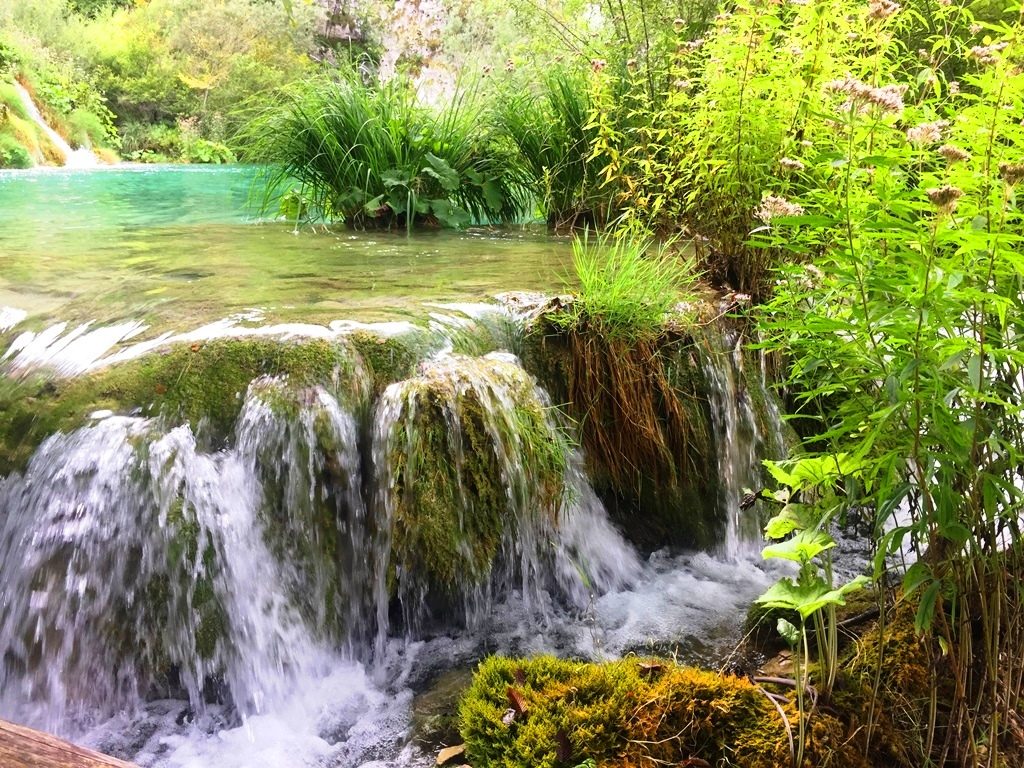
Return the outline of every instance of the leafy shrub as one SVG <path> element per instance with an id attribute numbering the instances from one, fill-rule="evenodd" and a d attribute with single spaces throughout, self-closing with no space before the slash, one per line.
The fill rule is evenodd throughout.
<path id="1" fill-rule="evenodd" d="M 264 208 L 273 208 L 277 195 L 299 183 L 310 214 L 327 219 L 340 219 L 356 226 L 406 226 L 434 222 L 447 226 L 463 226 L 475 221 L 513 221 L 526 209 L 525 189 L 510 166 L 508 155 L 497 147 L 482 121 L 482 111 L 474 102 L 471 94 L 463 93 L 445 107 L 430 109 L 420 106 L 408 84 L 398 81 L 380 86 L 366 86 L 356 73 L 345 73 L 337 80 L 322 78 L 287 89 L 281 101 L 256 117 L 237 141 L 245 159 L 270 163 Z"/>
<path id="2" fill-rule="evenodd" d="M 21 169 L 33 167 L 34 163 L 27 149 L 23 146 L 11 135 L 3 131 L 3 127 L 0 123 L 0 168 L 8 168 Z"/>
<path id="3" fill-rule="evenodd" d="M 72 144 L 81 147 L 87 147 L 102 146 L 108 139 L 108 131 L 102 120 L 96 114 L 80 108 L 74 110 L 68 115 L 67 122 L 69 133 L 69 139 Z"/>

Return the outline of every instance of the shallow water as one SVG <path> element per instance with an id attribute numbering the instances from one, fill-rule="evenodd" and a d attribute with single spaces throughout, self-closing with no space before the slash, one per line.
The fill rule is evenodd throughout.
<path id="1" fill-rule="evenodd" d="M 406 233 L 333 231 L 275 221 L 259 222 L 250 201 L 256 170 L 250 167 L 168 166 L 122 166 L 89 170 L 0 171 L 0 307 L 9 306 L 39 316 L 75 322 L 134 319 L 160 330 L 194 325 L 257 308 L 271 320 L 389 319 L 421 314 L 422 301 L 474 301 L 507 290 L 551 290 L 561 285 L 569 263 L 569 243 L 533 229 Z"/>

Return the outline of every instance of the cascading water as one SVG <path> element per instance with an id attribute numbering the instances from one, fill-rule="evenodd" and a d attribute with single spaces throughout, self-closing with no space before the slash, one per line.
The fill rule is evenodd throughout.
<path id="1" fill-rule="evenodd" d="M 97 166 L 99 162 L 95 154 L 89 148 L 74 149 L 45 121 L 28 91 L 19 83 L 15 82 L 14 86 L 29 116 L 45 134 L 53 145 L 60 151 L 64 158 L 64 166 L 68 168 L 88 168 Z"/>
<path id="2" fill-rule="evenodd" d="M 714 432 L 716 436 L 720 505 L 725 517 L 726 527 L 722 551 L 725 557 L 733 561 L 758 557 L 763 543 L 759 521 L 754 510 L 741 510 L 741 501 L 746 492 L 759 491 L 763 484 L 761 459 L 781 457 L 779 437 L 770 446 L 766 445 L 754 406 L 751 387 L 761 387 L 756 399 L 766 404 L 762 417 L 768 421 L 767 428 L 775 436 L 781 436 L 782 426 L 778 410 L 773 407 L 762 378 L 746 375 L 741 335 L 733 329 L 711 326 L 706 330 L 705 377 L 708 383 Z"/>
<path id="3" fill-rule="evenodd" d="M 464 339 L 419 364 L 416 375 L 383 388 L 372 408 L 370 374 L 356 363 L 348 380 L 301 386 L 277 375 L 251 381 L 226 444 L 189 425 L 135 416 L 110 416 L 45 440 L 23 470 L 0 481 L 0 582 L 4 590 L 0 608 L 0 715 L 47 728 L 147 766 L 406 766 L 432 763 L 409 742 L 411 692 L 448 667 L 470 664 L 484 652 L 558 652 L 596 658 L 672 646 L 691 658 L 714 657 L 732 640 L 737 617 L 771 578 L 733 547 L 725 560 L 703 553 L 657 553 L 644 562 L 609 520 L 546 394 L 512 354 L 457 355 L 450 349 L 471 346 Z M 742 395 L 735 339 L 721 338 L 708 358 L 725 503 L 731 504 L 756 468 L 757 423 Z M 23 343 L 6 357 L 13 366 L 34 345 Z M 435 319 L 440 332 L 461 324 Z M 730 529 L 731 542 L 745 535 L 738 524 Z"/>

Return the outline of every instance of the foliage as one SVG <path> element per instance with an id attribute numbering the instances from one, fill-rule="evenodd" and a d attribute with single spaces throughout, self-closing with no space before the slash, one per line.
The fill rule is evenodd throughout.
<path id="1" fill-rule="evenodd" d="M 239 128 L 235 116 L 244 101 L 302 76 L 310 67 L 308 55 L 314 48 L 315 7 L 301 2 L 289 14 L 281 3 L 258 0 L 225 0 L 211 4 L 197 0 L 155 0 L 141 4 L 107 0 L 11 0 L 0 8 L 0 68 L 29 83 L 47 121 L 73 142 L 113 148 L 119 147 L 118 129 L 134 124 L 171 125 L 182 122 L 191 127 L 181 142 L 165 142 L 159 147 L 128 146 L 127 154 L 135 159 L 182 160 L 189 162 L 225 162 L 233 158 L 224 141 Z"/>
<path id="2" fill-rule="evenodd" d="M 0 128 L 0 168 L 24 169 L 32 167 L 34 163 L 29 153 L 21 143 L 14 137 Z"/>
<path id="3" fill-rule="evenodd" d="M 623 236 L 618 238 L 599 234 L 592 239 L 589 233 L 573 240 L 573 262 L 579 289 L 565 312 L 552 316 L 553 323 L 568 328 L 588 327 L 610 340 L 632 340 L 657 336 L 664 327 L 667 316 L 687 289 L 692 291 L 698 279 L 693 263 L 681 259 L 671 243 L 660 244 L 655 250 L 650 239 Z"/>
<path id="4" fill-rule="evenodd" d="M 765 546 L 762 553 L 765 559 L 784 559 L 796 563 L 799 569 L 795 578 L 783 577 L 755 601 L 765 607 L 795 612 L 800 624 L 795 626 L 785 618 L 778 619 L 778 631 L 796 650 L 794 670 L 800 719 L 797 749 L 797 764 L 801 764 L 805 746 L 806 721 L 809 715 L 804 698 L 809 679 L 810 655 L 807 622 L 812 618 L 821 676 L 819 687 L 823 696 L 830 697 L 838 671 L 838 632 L 836 608 L 845 604 L 845 596 L 870 582 L 863 575 L 839 586 L 834 584 L 830 552 L 837 544 L 827 529 L 842 507 L 833 490 L 841 481 L 855 474 L 858 467 L 846 456 L 802 457 L 788 462 L 768 462 L 769 470 L 782 488 L 774 493 L 774 500 L 784 506 L 765 524 L 766 539 L 780 542 Z M 797 503 L 793 498 L 798 494 L 813 502 Z"/>
<path id="5" fill-rule="evenodd" d="M 495 118 L 498 128 L 518 150 L 517 163 L 522 164 L 532 193 L 552 228 L 574 227 L 582 223 L 605 224 L 607 203 L 599 189 L 598 179 L 603 171 L 600 161 L 591 158 L 594 136 L 590 124 L 591 106 L 587 80 L 565 69 L 557 69 L 544 77 L 539 91 L 519 88 L 520 83 L 514 80 L 509 92 L 498 95 Z"/>
<path id="6" fill-rule="evenodd" d="M 406 226 L 436 222 L 443 226 L 464 226 L 473 222 L 502 222 L 515 220 L 525 209 L 524 191 L 501 150 L 481 123 L 481 112 L 472 92 L 461 92 L 454 101 L 434 110 L 419 105 L 409 85 L 398 80 L 382 86 L 364 85 L 357 72 L 347 72 L 334 79 L 323 77 L 288 89 L 279 103 L 262 112 L 247 128 L 242 145 L 245 159 L 270 163 L 264 209 L 272 208 L 276 195 L 298 183 L 310 215 L 329 220 L 342 220 L 354 226 Z"/>
<path id="7" fill-rule="evenodd" d="M 765 235 L 772 245 L 815 258 L 815 267 L 787 269 L 771 312 L 771 345 L 790 355 L 790 381 L 807 409 L 819 408 L 823 426 L 815 455 L 851 455 L 860 469 L 843 483 L 845 506 L 869 507 L 876 512 L 877 574 L 894 565 L 902 575 L 904 599 L 916 601 L 916 629 L 933 637 L 954 682 L 944 710 L 934 703 L 927 719 L 924 753 L 939 763 L 994 766 L 1017 759 L 1012 721 L 1022 702 L 1016 681 L 1024 648 L 1024 630 L 1006 574 L 1017 572 L 1021 549 L 1019 467 L 1024 456 L 1020 426 L 1021 214 L 1015 193 L 1024 176 L 1024 130 L 1019 117 L 1024 99 L 1020 19 L 988 25 L 979 45 L 937 32 L 925 45 L 932 60 L 909 82 L 907 55 L 897 39 L 918 22 L 914 15 L 891 8 L 854 21 L 873 33 L 860 71 L 821 90 L 820 100 L 830 132 L 821 131 L 801 158 L 803 184 L 781 179 L 777 191 L 796 199 L 805 215 L 771 219 Z M 956 6 L 935 6 L 939 29 L 971 27 L 970 13 Z M 917 563 L 907 568 L 891 555 L 913 551 Z M 956 85 L 943 79 L 950 69 L 965 73 Z"/>

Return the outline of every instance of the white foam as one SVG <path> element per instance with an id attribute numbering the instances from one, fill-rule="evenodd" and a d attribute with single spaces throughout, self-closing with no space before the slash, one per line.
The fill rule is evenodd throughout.
<path id="1" fill-rule="evenodd" d="M 0 332 L 5 332 L 12 329 L 21 323 L 27 317 L 27 313 L 23 310 L 7 306 L 0 306 Z"/>

